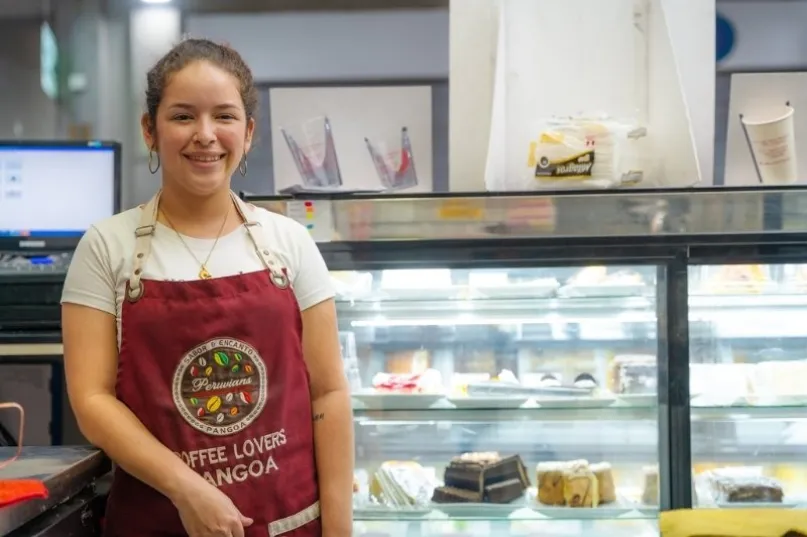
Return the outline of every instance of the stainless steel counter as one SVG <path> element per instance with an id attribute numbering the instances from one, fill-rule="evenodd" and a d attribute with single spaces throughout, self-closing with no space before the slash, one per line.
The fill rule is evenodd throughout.
<path id="1" fill-rule="evenodd" d="M 0 481 L 7 479 L 37 479 L 43 481 L 49 492 L 49 497 L 45 500 L 34 500 L 0 508 L 0 536 L 5 536 L 55 507 L 65 502 L 93 484 L 95 480 L 111 471 L 111 463 L 102 452 L 92 447 L 75 446 L 73 447 L 30 447 L 24 448 L 22 457 L 4 469 L 0 470 Z M 0 461 L 11 457 L 15 449 L 10 447 L 0 447 Z"/>

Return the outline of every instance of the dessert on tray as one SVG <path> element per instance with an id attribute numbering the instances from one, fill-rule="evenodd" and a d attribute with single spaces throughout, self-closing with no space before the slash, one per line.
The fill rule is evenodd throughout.
<path id="1" fill-rule="evenodd" d="M 467 453 L 453 458 L 445 470 L 444 485 L 435 488 L 432 501 L 436 503 L 481 503 L 506 504 L 522 497 L 529 484 L 526 469 L 519 455 L 504 457 L 494 451 L 487 453 Z"/>
<path id="2" fill-rule="evenodd" d="M 596 507 L 603 504 L 613 503 L 617 500 L 615 483 L 611 467 L 609 463 L 590 464 L 584 460 L 552 462 L 539 463 L 536 470 L 538 487 L 537 499 L 540 504 L 551 506 L 579 508 L 583 507 Z"/>
<path id="3" fill-rule="evenodd" d="M 658 505 L 659 501 L 659 470 L 657 466 L 647 466 L 643 468 L 644 478 L 644 483 L 642 495 L 642 502 L 644 505 L 653 506 Z"/>
<path id="4" fill-rule="evenodd" d="M 419 463 L 412 461 L 386 461 L 379 468 L 372 477 L 370 485 L 370 495 L 377 502 L 383 505 L 396 508 L 409 507 L 419 507 L 426 508 L 433 491 L 434 484 L 428 472 Z"/>
<path id="5" fill-rule="evenodd" d="M 442 377 L 439 371 L 432 369 L 428 369 L 420 373 L 397 374 L 385 373 L 379 373 L 375 375 L 372 382 L 375 392 L 380 393 L 414 394 L 429 393 L 440 393 L 443 389 Z"/>
<path id="6" fill-rule="evenodd" d="M 657 393 L 657 373 L 658 369 L 656 357 L 652 355 L 619 355 L 614 358 L 611 370 L 611 377 L 614 393 L 626 395 L 648 395 Z"/>
<path id="7" fill-rule="evenodd" d="M 714 470 L 705 474 L 706 481 L 712 494 L 712 499 L 717 503 L 782 503 L 784 499 L 784 489 L 778 480 L 756 473 L 753 468 L 734 467 L 736 468 L 723 468 Z"/>
<path id="8" fill-rule="evenodd" d="M 469 382 L 467 386 L 467 394 L 470 396 L 477 396 L 482 397 L 491 396 L 504 397 L 529 395 L 529 388 L 522 385 L 514 373 L 510 370 L 504 369 L 496 376 L 489 380 Z"/>

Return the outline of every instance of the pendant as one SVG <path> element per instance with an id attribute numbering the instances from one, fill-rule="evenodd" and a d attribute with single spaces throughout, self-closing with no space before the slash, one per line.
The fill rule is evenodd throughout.
<path id="1" fill-rule="evenodd" d="M 212 276 L 204 265 L 202 265 L 198 274 L 199 278 L 202 279 L 210 279 L 213 277 Z"/>

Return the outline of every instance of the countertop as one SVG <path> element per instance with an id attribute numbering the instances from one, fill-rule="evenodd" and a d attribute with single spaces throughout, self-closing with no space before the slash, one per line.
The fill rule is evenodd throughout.
<path id="1" fill-rule="evenodd" d="M 19 460 L 0 470 L 0 481 L 8 479 L 37 479 L 43 481 L 49 492 L 49 497 L 44 500 L 34 500 L 0 508 L 0 536 L 4 536 L 72 497 L 93 484 L 96 479 L 108 473 L 111 469 L 111 461 L 99 450 L 90 446 L 66 446 L 64 447 L 25 447 Z M 12 456 L 16 449 L 12 447 L 0 447 L 0 460 L 6 460 Z"/>

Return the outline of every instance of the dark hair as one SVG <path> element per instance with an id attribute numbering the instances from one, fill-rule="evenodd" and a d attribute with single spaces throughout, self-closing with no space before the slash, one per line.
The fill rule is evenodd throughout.
<path id="1" fill-rule="evenodd" d="M 147 74 L 146 106 L 152 131 L 156 125 L 157 110 L 162 99 L 165 87 L 169 81 L 170 77 L 192 63 L 199 61 L 207 61 L 226 71 L 235 77 L 239 82 L 239 90 L 248 120 L 254 118 L 257 111 L 258 96 L 251 71 L 239 53 L 228 46 L 216 43 L 206 39 L 186 39 L 174 47 L 157 62 Z"/>

